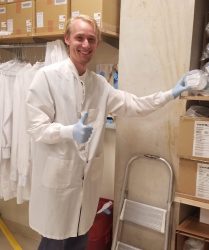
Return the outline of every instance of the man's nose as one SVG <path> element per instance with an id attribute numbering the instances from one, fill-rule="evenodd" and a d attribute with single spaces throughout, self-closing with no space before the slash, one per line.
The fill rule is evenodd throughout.
<path id="1" fill-rule="evenodd" d="M 83 44 L 82 42 L 83 47 L 88 47 L 89 46 L 89 42 L 88 39 L 84 39 Z"/>

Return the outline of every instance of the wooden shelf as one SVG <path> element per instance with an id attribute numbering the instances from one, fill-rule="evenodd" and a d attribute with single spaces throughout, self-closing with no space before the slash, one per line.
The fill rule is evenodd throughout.
<path id="1" fill-rule="evenodd" d="M 199 222 L 199 220 L 197 217 L 193 217 L 193 216 L 184 220 L 177 228 L 177 232 L 182 234 L 200 238 L 207 241 L 209 240 L 209 225 L 204 223 Z"/>
<path id="2" fill-rule="evenodd" d="M 101 34 L 104 36 L 110 37 L 119 38 L 119 33 L 113 32 L 111 31 L 101 30 Z"/>
<path id="3" fill-rule="evenodd" d="M 12 44 L 21 43 L 33 43 L 34 41 L 32 36 L 27 35 L 23 36 L 12 35 L 8 36 L 0 36 L 0 44 L 9 44 L 14 43 Z"/>
<path id="4" fill-rule="evenodd" d="M 38 42 L 49 41 L 57 39 L 64 39 L 64 34 L 63 32 L 57 33 L 49 32 L 47 33 L 38 33 L 32 34 L 16 35 L 0 36 L 0 44 L 11 43 L 27 43 L 32 42 L 30 43 Z M 111 43 L 115 44 L 116 43 L 118 47 L 119 34 L 118 33 L 108 32 L 107 31 L 101 33 L 104 41 L 110 42 L 113 40 L 115 40 Z"/>
<path id="5" fill-rule="evenodd" d="M 174 200 L 176 202 L 188 205 L 197 207 L 202 208 L 209 209 L 209 200 L 205 200 L 192 196 L 176 192 Z"/>
<path id="6" fill-rule="evenodd" d="M 63 32 L 61 33 L 47 33 L 39 34 L 21 35 L 17 35 L 1 36 L 0 39 L 0 44 L 11 43 L 27 43 L 31 42 L 32 43 L 42 41 L 49 41 L 57 39 L 63 39 Z"/>
<path id="7" fill-rule="evenodd" d="M 182 115 L 181 117 L 180 115 L 180 119 L 189 120 L 200 121 L 204 120 L 205 121 L 209 121 L 209 117 L 202 117 L 194 116 L 196 117 L 186 115 Z"/>
<path id="8" fill-rule="evenodd" d="M 189 96 L 181 96 L 180 99 L 189 100 L 196 100 L 199 101 L 197 100 L 204 101 L 209 101 L 209 96 L 200 96 L 202 95 L 191 96 L 187 95 Z"/>
<path id="9" fill-rule="evenodd" d="M 179 153 L 178 152 L 178 157 L 182 159 L 188 160 L 201 162 L 202 163 L 209 164 L 209 158 L 197 157 L 192 156 L 188 155 L 182 155 Z"/>

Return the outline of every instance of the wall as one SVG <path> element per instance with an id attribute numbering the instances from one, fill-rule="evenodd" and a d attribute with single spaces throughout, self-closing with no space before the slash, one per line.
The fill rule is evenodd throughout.
<path id="1" fill-rule="evenodd" d="M 119 80 L 121 89 L 134 93 L 139 96 L 147 95 L 160 90 L 167 90 L 173 87 L 178 80 L 185 72 L 189 70 L 193 20 L 194 10 L 194 1 L 180 0 L 173 1 L 167 0 L 122 0 L 121 7 L 121 14 L 119 64 Z M 115 214 L 117 214 L 118 204 L 125 167 L 129 158 L 135 154 L 140 153 L 146 153 L 158 155 L 168 160 L 172 165 L 176 176 L 176 167 L 178 163 L 176 148 L 176 139 L 178 136 L 178 122 L 179 116 L 183 111 L 184 103 L 177 100 L 171 102 L 161 109 L 146 117 L 136 118 L 117 118 L 116 143 L 115 198 Z M 129 197 L 136 200 L 161 207 L 165 207 L 168 173 L 160 171 L 160 167 L 153 161 L 152 165 L 139 161 L 136 165 L 131 176 L 129 188 Z M 162 235 L 154 233 L 150 231 L 128 225 L 122 229 L 122 237 L 124 241 L 130 243 L 135 246 L 144 249 L 154 250 L 163 249 L 163 242 Z M 159 180 L 159 186 L 156 187 L 157 180 Z"/>

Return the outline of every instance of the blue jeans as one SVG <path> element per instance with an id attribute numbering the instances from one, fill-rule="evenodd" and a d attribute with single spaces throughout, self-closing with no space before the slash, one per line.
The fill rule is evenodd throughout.
<path id="1" fill-rule="evenodd" d="M 51 239 L 44 237 L 42 237 L 38 250 L 85 250 L 87 246 L 88 235 L 87 234 L 76 237 L 72 237 L 62 240 L 57 240 Z"/>

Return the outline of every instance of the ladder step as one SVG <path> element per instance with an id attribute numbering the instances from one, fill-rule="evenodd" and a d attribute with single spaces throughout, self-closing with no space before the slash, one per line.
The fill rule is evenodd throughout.
<path id="1" fill-rule="evenodd" d="M 132 246 L 118 241 L 117 244 L 116 250 L 143 250 Z"/>
<path id="2" fill-rule="evenodd" d="M 122 211 L 120 216 L 120 220 L 131 222 L 135 224 L 143 226 L 150 229 L 163 233 L 165 233 L 165 226 L 166 216 L 167 210 L 160 208 L 141 203 L 126 199 L 125 198 L 123 205 Z"/>

